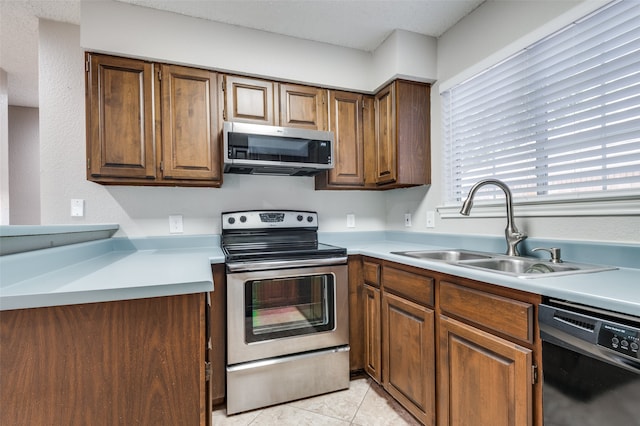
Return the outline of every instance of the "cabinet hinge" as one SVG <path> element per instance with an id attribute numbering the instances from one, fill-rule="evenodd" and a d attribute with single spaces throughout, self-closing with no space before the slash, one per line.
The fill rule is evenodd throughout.
<path id="1" fill-rule="evenodd" d="M 223 112 L 223 120 L 226 121 L 227 119 L 226 107 L 225 109 L 224 107 Z"/>
<path id="2" fill-rule="evenodd" d="M 226 91 L 226 80 L 223 80 L 222 83 L 222 90 L 223 92 Z"/>
<path id="3" fill-rule="evenodd" d="M 536 384 L 538 380 L 538 369 L 537 365 L 533 365 L 531 366 L 532 370 L 532 384 Z"/>
<path id="4" fill-rule="evenodd" d="M 205 381 L 210 381 L 212 377 L 212 369 L 211 362 L 205 362 Z"/>
<path id="5" fill-rule="evenodd" d="M 90 169 L 90 157 L 88 157 L 87 160 L 87 169 Z"/>
<path id="6" fill-rule="evenodd" d="M 161 70 L 158 70 L 158 80 L 160 80 L 161 82 L 162 78 Z"/>
<path id="7" fill-rule="evenodd" d="M 162 161 L 160 163 L 160 171 L 164 171 L 164 165 Z"/>
<path id="8" fill-rule="evenodd" d="M 90 71 L 90 60 L 86 60 L 85 63 L 85 71 L 88 72 Z"/>

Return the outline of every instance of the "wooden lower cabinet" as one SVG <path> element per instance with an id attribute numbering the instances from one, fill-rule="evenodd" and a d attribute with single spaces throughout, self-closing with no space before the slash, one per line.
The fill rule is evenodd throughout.
<path id="1" fill-rule="evenodd" d="M 0 313 L 0 425 L 211 425 L 211 409 L 208 397 L 206 330 L 205 318 L 208 307 L 205 293 L 153 298 L 4 311 Z"/>
<path id="2" fill-rule="evenodd" d="M 214 291 L 210 293 L 211 305 L 210 323 L 209 324 L 211 332 L 211 355 L 212 375 L 211 379 L 212 385 L 212 405 L 217 406 L 225 403 L 226 387 L 226 361 L 227 357 L 226 348 L 227 323 L 226 280 L 226 270 L 224 264 L 215 264 L 211 266 L 214 283 Z"/>
<path id="3" fill-rule="evenodd" d="M 439 383 L 438 426 L 475 426 L 480 425 L 503 426 L 527 426 L 532 424 L 532 351 L 514 343 L 445 316 L 440 316 L 439 321 L 440 356 L 439 361 Z"/>
<path id="4" fill-rule="evenodd" d="M 362 263 L 363 297 L 364 349 L 365 371 L 423 424 L 435 424 L 435 363 L 434 310 L 430 308 L 433 301 L 433 278 L 416 273 L 416 268 L 410 269 L 396 267 L 389 263 L 378 263 L 371 259 L 365 258 Z M 410 294 L 416 289 L 422 293 L 411 299 Z"/>
<path id="5" fill-rule="evenodd" d="M 541 385 L 537 378 L 541 347 L 536 317 L 540 296 L 533 294 L 364 256 L 360 268 L 363 297 L 362 320 L 363 324 L 365 371 L 423 424 L 443 426 L 519 426 L 542 425 L 541 400 Z"/>
<path id="6" fill-rule="evenodd" d="M 434 337 L 434 311 L 405 299 L 389 293 L 383 293 L 382 300 L 383 383 L 386 390 L 424 424 L 431 425 L 435 420 L 435 360 Z"/>
<path id="7" fill-rule="evenodd" d="M 381 337 L 380 318 L 380 289 L 368 285 L 364 285 L 364 307 L 363 311 L 364 321 L 364 345 L 365 357 L 364 355 L 365 370 L 376 382 L 381 383 L 382 378 L 381 371 L 381 360 L 380 341 Z"/>

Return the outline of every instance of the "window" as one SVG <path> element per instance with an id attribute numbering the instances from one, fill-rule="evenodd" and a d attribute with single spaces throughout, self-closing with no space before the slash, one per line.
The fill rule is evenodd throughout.
<path id="1" fill-rule="evenodd" d="M 443 114 L 445 205 L 459 205 L 473 184 L 484 178 L 497 178 L 507 183 L 512 190 L 515 202 L 563 201 L 599 197 L 620 198 L 640 196 L 640 1 L 619 1 L 611 4 L 531 46 L 506 60 L 442 93 Z M 492 186 L 488 186 L 477 194 L 476 200 L 492 200 L 503 196 L 502 191 Z"/>

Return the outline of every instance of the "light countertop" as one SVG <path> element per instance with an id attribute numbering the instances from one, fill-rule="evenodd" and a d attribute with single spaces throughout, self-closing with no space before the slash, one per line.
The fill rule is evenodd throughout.
<path id="1" fill-rule="evenodd" d="M 26 252 L 0 256 L 0 310 L 119 300 L 214 291 L 211 264 L 225 263 L 218 235 L 190 236 L 151 237 L 138 239 L 112 238 Z M 320 233 L 320 242 L 346 247 L 350 255 L 364 255 L 525 291 L 634 315 L 640 316 L 640 245 L 609 245 L 581 243 L 564 244 L 562 250 L 568 261 L 614 265 L 619 269 L 609 271 L 530 279 L 526 279 L 458 266 L 435 260 L 423 260 L 392 254 L 396 251 L 445 249 L 462 249 L 501 252 L 501 238 L 481 238 L 453 236 L 432 236 L 424 234 L 396 232 Z M 532 241 L 537 244 L 548 247 L 555 242 Z M 593 258 L 602 260 L 594 263 Z"/>
<path id="2" fill-rule="evenodd" d="M 106 239 L 23 253 L 8 255 L 0 257 L 0 310 L 110 301 L 214 291 L 211 264 L 224 262 L 224 257 L 215 236 L 207 238 L 189 238 L 179 237 L 173 241 L 181 243 L 175 245 L 168 239 L 154 239 L 135 244 L 125 239 Z"/>

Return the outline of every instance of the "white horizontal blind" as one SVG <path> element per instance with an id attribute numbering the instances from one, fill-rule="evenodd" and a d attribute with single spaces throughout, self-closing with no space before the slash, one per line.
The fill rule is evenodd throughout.
<path id="1" fill-rule="evenodd" d="M 592 195 L 640 195 L 640 1 L 624 0 L 610 5 L 550 36 L 478 75 L 442 93 L 445 167 L 445 204 L 459 204 L 476 181 L 489 177 L 504 180 L 512 190 L 515 200 L 532 200 L 539 201 L 574 199 Z M 492 186 L 478 193 L 477 200 L 489 200 L 503 196 L 503 192 Z"/>

